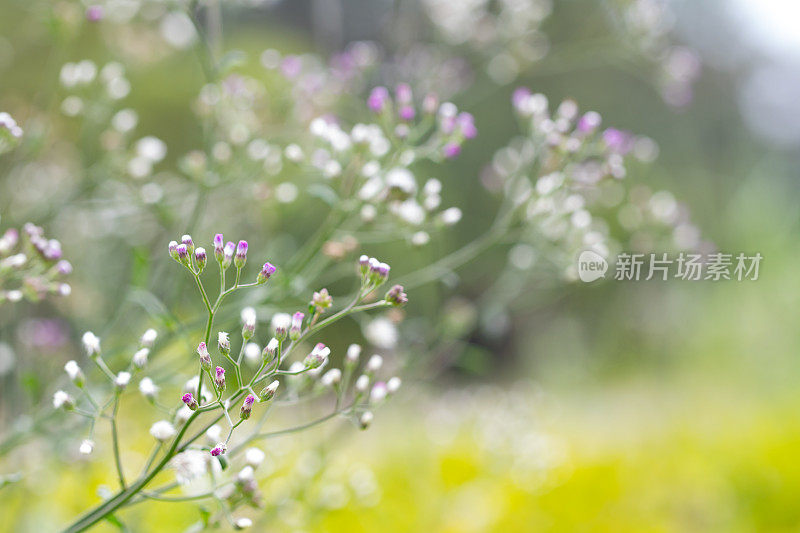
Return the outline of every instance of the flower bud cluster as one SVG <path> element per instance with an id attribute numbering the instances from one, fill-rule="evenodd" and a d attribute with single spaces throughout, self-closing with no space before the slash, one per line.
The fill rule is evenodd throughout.
<path id="1" fill-rule="evenodd" d="M 71 286 L 61 280 L 72 272 L 72 265 L 63 258 L 61 244 L 58 240 L 46 238 L 42 228 L 31 223 L 26 223 L 21 232 L 14 228 L 7 229 L 0 237 L 0 305 L 5 302 L 17 302 L 24 298 L 35 302 L 50 294 L 66 296 L 71 293 Z"/>

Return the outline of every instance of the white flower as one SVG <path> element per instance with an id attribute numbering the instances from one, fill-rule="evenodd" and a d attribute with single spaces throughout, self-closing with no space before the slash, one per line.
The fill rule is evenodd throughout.
<path id="1" fill-rule="evenodd" d="M 140 369 L 144 367 L 147 363 L 149 354 L 149 348 L 142 348 L 136 352 L 133 357 L 132 361 L 135 366 Z"/>
<path id="2" fill-rule="evenodd" d="M 418 231 L 412 235 L 411 240 L 412 245 L 417 246 L 423 246 L 427 244 L 430 240 L 430 236 L 427 232 L 423 231 Z"/>
<path id="3" fill-rule="evenodd" d="M 154 343 L 158 335 L 155 329 L 149 328 L 151 329 L 146 330 L 142 336 L 140 342 L 143 347 L 150 348 Z"/>
<path id="4" fill-rule="evenodd" d="M 370 380 L 368 376 L 363 374 L 355 381 L 355 388 L 357 392 L 363 393 L 368 389 Z"/>
<path id="5" fill-rule="evenodd" d="M 155 397 L 158 392 L 158 387 L 154 383 L 151 378 L 145 377 L 140 381 L 139 386 L 139 390 L 141 394 L 147 398 L 151 398 Z"/>
<path id="6" fill-rule="evenodd" d="M 246 307 L 242 309 L 240 315 L 241 321 L 244 325 L 248 325 L 252 324 L 254 326 L 256 322 L 257 318 L 255 309 L 252 307 Z"/>
<path id="7" fill-rule="evenodd" d="M 125 388 L 129 384 L 131 377 L 131 373 L 123 371 L 116 376 L 115 381 L 115 385 L 121 388 Z"/>
<path id="8" fill-rule="evenodd" d="M 178 411 L 176 414 L 176 419 L 179 424 L 185 423 L 191 416 L 193 412 L 188 406 L 184 404 Z"/>
<path id="9" fill-rule="evenodd" d="M 271 322 L 271 326 L 273 330 L 280 328 L 287 330 L 289 329 L 291 322 L 291 315 L 287 313 L 277 313 L 272 317 Z"/>
<path id="10" fill-rule="evenodd" d="M 247 361 L 253 363 L 259 362 L 261 358 L 261 351 L 259 345 L 255 343 L 251 342 L 246 344 L 244 350 L 244 355 Z"/>
<path id="11" fill-rule="evenodd" d="M 100 339 L 91 332 L 87 331 L 82 338 L 82 342 L 86 351 L 89 356 L 99 354 L 100 350 Z"/>
<path id="12" fill-rule="evenodd" d="M 353 364 L 358 362 L 362 349 L 360 345 L 356 344 L 351 344 L 348 348 L 346 354 L 346 362 Z"/>
<path id="13" fill-rule="evenodd" d="M 388 380 L 387 385 L 387 390 L 389 394 L 393 394 L 398 391 L 402 383 L 400 377 L 393 377 Z"/>
<path id="14" fill-rule="evenodd" d="M 381 382 L 377 382 L 372 388 L 370 394 L 370 401 L 373 403 L 378 403 L 385 399 L 388 392 L 386 384 Z"/>
<path id="15" fill-rule="evenodd" d="M 264 460 L 266 456 L 264 452 L 260 448 L 250 447 L 245 452 L 245 462 L 254 468 L 259 466 Z"/>
<path id="16" fill-rule="evenodd" d="M 207 453 L 199 450 L 187 450 L 176 455 L 170 462 L 170 466 L 175 470 L 177 482 L 182 485 L 186 485 L 195 479 L 204 475 L 207 473 L 208 457 Z"/>
<path id="17" fill-rule="evenodd" d="M 328 371 L 324 374 L 320 380 L 320 383 L 324 386 L 329 387 L 340 382 L 342 375 L 341 370 L 334 368 Z"/>
<path id="18" fill-rule="evenodd" d="M 79 452 L 83 455 L 88 455 L 92 453 L 94 448 L 94 441 L 87 439 L 83 440 L 79 447 Z"/>
<path id="19" fill-rule="evenodd" d="M 79 366 L 76 361 L 70 360 L 65 364 L 64 369 L 68 375 L 70 379 L 74 381 L 77 377 L 81 375 L 81 370 Z"/>
<path id="20" fill-rule="evenodd" d="M 74 404 L 74 401 L 70 395 L 66 392 L 62 390 L 58 390 L 53 397 L 53 404 L 54 408 L 58 409 L 62 408 L 66 408 Z"/>
<path id="21" fill-rule="evenodd" d="M 443 223 L 448 226 L 453 225 L 460 221 L 462 217 L 462 211 L 456 207 L 452 207 L 447 209 L 440 214 L 440 218 Z"/>
<path id="22" fill-rule="evenodd" d="M 384 317 L 379 317 L 369 322 L 364 328 L 364 335 L 371 344 L 383 349 L 393 349 L 398 344 L 399 336 L 396 326 L 388 319 Z"/>
<path id="23" fill-rule="evenodd" d="M 251 465 L 246 465 L 237 475 L 237 480 L 243 482 L 250 481 L 254 479 L 254 469 Z"/>
<path id="24" fill-rule="evenodd" d="M 401 203 L 391 204 L 390 209 L 392 212 L 410 224 L 415 225 L 423 224 L 422 223 L 425 219 L 425 212 L 422 206 L 415 199 L 409 199 Z"/>
<path id="25" fill-rule="evenodd" d="M 408 195 L 412 195 L 416 193 L 417 187 L 416 181 L 413 174 L 407 168 L 395 168 L 388 171 L 386 175 L 385 180 L 387 187 L 394 189 L 397 189 Z"/>
<path id="26" fill-rule="evenodd" d="M 303 158 L 303 152 L 301 148 L 296 144 L 289 144 L 284 150 L 284 154 L 287 159 L 293 162 L 300 162 Z"/>
<path id="27" fill-rule="evenodd" d="M 166 441 L 173 437 L 177 433 L 174 427 L 168 420 L 162 420 L 153 424 L 150 429 L 150 434 L 156 439 L 162 442 Z"/>
<path id="28" fill-rule="evenodd" d="M 382 367 L 383 361 L 382 356 L 376 354 L 371 356 L 367 363 L 366 368 L 368 371 L 373 373 L 378 371 Z"/>
<path id="29" fill-rule="evenodd" d="M 252 526 L 252 520 L 248 518 L 244 517 L 243 517 L 236 519 L 234 523 L 234 527 L 237 529 L 244 529 L 248 528 Z"/>
<path id="30" fill-rule="evenodd" d="M 153 136 L 146 136 L 137 141 L 136 146 L 136 151 L 138 156 L 151 162 L 154 163 L 160 162 L 166 156 L 167 150 L 166 144 L 161 140 Z"/>

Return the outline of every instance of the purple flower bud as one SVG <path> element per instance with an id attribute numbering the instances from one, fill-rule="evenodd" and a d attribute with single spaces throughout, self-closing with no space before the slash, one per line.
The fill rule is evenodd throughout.
<path id="1" fill-rule="evenodd" d="M 477 137 L 477 130 L 474 124 L 474 119 L 471 113 L 463 112 L 458 115 L 457 120 L 458 125 L 461 133 L 466 139 L 471 139 Z"/>
<path id="2" fill-rule="evenodd" d="M 226 386 L 225 374 L 225 370 L 221 367 L 217 366 L 215 370 L 214 384 L 217 391 L 221 393 L 225 390 Z"/>
<path id="3" fill-rule="evenodd" d="M 319 291 L 313 292 L 311 304 L 315 309 L 319 313 L 324 313 L 327 309 L 331 307 L 333 300 L 326 288 L 324 288 Z"/>
<path id="4" fill-rule="evenodd" d="M 103 10 L 102 6 L 98 5 L 92 5 L 87 8 L 85 14 L 87 21 L 92 22 L 96 22 L 100 21 L 103 17 Z"/>
<path id="5" fill-rule="evenodd" d="M 452 142 L 446 144 L 443 148 L 443 154 L 445 158 L 450 159 L 456 158 L 460 154 L 461 150 L 461 146 L 459 144 Z"/>
<path id="6" fill-rule="evenodd" d="M 219 233 L 220 234 L 216 234 L 213 240 L 214 252 L 215 257 L 218 263 L 222 264 L 224 257 L 224 247 L 223 234 Z"/>
<path id="7" fill-rule="evenodd" d="M 268 262 L 266 262 L 263 266 L 257 277 L 257 283 L 262 284 L 266 282 L 276 270 L 275 266 Z"/>
<path id="8" fill-rule="evenodd" d="M 590 111 L 581 116 L 576 127 L 578 131 L 583 134 L 593 133 L 600 125 L 602 121 L 601 117 L 598 112 Z"/>
<path id="9" fill-rule="evenodd" d="M 215 457 L 222 455 L 224 455 L 227 451 L 227 446 L 224 442 L 219 442 L 215 447 L 210 450 L 210 454 Z"/>
<path id="10" fill-rule="evenodd" d="M 603 131 L 603 139 L 608 148 L 615 152 L 622 154 L 627 153 L 631 148 L 632 142 L 631 135 L 627 132 L 613 128 L 608 128 Z"/>
<path id="11" fill-rule="evenodd" d="M 289 336 L 291 340 L 295 341 L 300 338 L 301 333 L 303 320 L 305 315 L 301 312 L 296 312 L 293 316 L 291 326 L 289 332 Z"/>
<path id="12" fill-rule="evenodd" d="M 279 385 L 279 381 L 276 380 L 262 390 L 259 396 L 260 396 L 261 401 L 270 401 L 274 397 Z"/>
<path id="13" fill-rule="evenodd" d="M 521 113 L 525 111 L 526 103 L 528 99 L 532 94 L 530 90 L 526 87 L 519 87 L 515 89 L 512 95 L 512 104 L 516 111 Z"/>
<path id="14" fill-rule="evenodd" d="M 187 393 L 182 396 L 182 400 L 192 411 L 196 411 L 198 409 L 199 405 L 197 401 L 191 393 Z"/>
<path id="15" fill-rule="evenodd" d="M 398 103 L 406 105 L 411 103 L 413 99 L 413 96 L 411 88 L 407 83 L 401 83 L 396 86 L 395 91 L 395 95 Z"/>
<path id="16" fill-rule="evenodd" d="M 202 273 L 205 267 L 207 260 L 207 255 L 205 249 L 199 246 L 195 251 L 195 260 L 197 265 L 198 273 Z"/>
<path id="17" fill-rule="evenodd" d="M 60 242 L 54 239 L 45 242 L 43 249 L 41 251 L 46 260 L 55 261 L 61 258 L 63 254 L 62 253 L 61 246 Z"/>
<path id="18" fill-rule="evenodd" d="M 227 269 L 231 265 L 236 247 L 234 243 L 229 241 L 225 245 L 223 253 L 224 256 L 221 264 L 223 269 Z"/>
<path id="19" fill-rule="evenodd" d="M 369 109 L 376 113 L 381 113 L 386 107 L 390 97 L 387 88 L 386 87 L 380 86 L 373 88 L 368 98 L 368 105 Z"/>
<path id="20" fill-rule="evenodd" d="M 415 117 L 415 112 L 414 108 L 410 105 L 403 105 L 399 110 L 398 114 L 401 120 L 406 121 L 412 121 Z"/>
<path id="21" fill-rule="evenodd" d="M 186 245 L 189 254 L 192 254 L 194 251 L 194 244 L 192 239 L 190 235 L 187 234 L 182 236 L 182 244 Z"/>
<path id="22" fill-rule="evenodd" d="M 262 357 L 267 364 L 271 363 L 275 358 L 278 354 L 277 351 L 279 346 L 279 342 L 277 338 L 272 338 L 267 344 L 262 352 Z"/>
<path id="23" fill-rule="evenodd" d="M 422 109 L 425 114 L 432 115 L 436 113 L 438 106 L 438 98 L 436 94 L 430 93 L 424 97 L 422 104 Z"/>
<path id="24" fill-rule="evenodd" d="M 327 360 L 327 359 L 330 354 L 330 348 L 326 347 L 324 343 L 318 343 L 304 360 L 305 367 L 313 369 L 321 367 Z"/>
<path id="25" fill-rule="evenodd" d="M 179 244 L 176 248 L 178 259 L 182 264 L 187 265 L 189 264 L 189 254 L 187 246 L 184 244 Z"/>
<path id="26" fill-rule="evenodd" d="M 407 295 L 403 292 L 404 290 L 401 285 L 393 285 L 386 294 L 384 299 L 391 304 L 395 306 L 401 306 L 405 305 L 408 301 Z"/>
<path id="27" fill-rule="evenodd" d="M 359 268 L 362 275 L 362 276 L 366 275 L 366 274 L 369 269 L 369 257 L 366 255 L 361 255 L 358 262 L 359 264 Z"/>
<path id="28" fill-rule="evenodd" d="M 240 412 L 240 418 L 244 420 L 248 419 L 251 414 L 253 405 L 256 399 L 254 395 L 249 394 L 243 402 Z"/>
<path id="29" fill-rule="evenodd" d="M 200 342 L 197 349 L 197 352 L 199 356 L 201 366 L 206 370 L 210 370 L 212 366 L 212 360 L 207 348 L 206 342 Z"/>
<path id="30" fill-rule="evenodd" d="M 237 245 L 235 254 L 235 258 L 234 262 L 237 269 L 241 269 L 244 265 L 246 261 L 248 247 L 248 243 L 244 240 L 240 240 Z"/>
<path id="31" fill-rule="evenodd" d="M 66 260 L 60 260 L 55 266 L 56 272 L 61 275 L 67 275 L 72 274 L 73 268 L 70 262 Z"/>

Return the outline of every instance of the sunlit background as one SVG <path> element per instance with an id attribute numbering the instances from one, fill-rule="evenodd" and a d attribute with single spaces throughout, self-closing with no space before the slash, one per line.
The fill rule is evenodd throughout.
<path id="1" fill-rule="evenodd" d="M 387 52 L 384 78 L 395 84 L 405 75 L 450 90 L 454 102 L 474 113 L 480 134 L 461 159 L 434 171 L 444 184 L 444 204 L 463 206 L 464 219 L 429 250 L 406 256 L 408 243 L 375 246 L 375 252 L 395 257 L 393 271 L 405 273 L 483 233 L 497 205 L 481 184 L 482 169 L 517 130 L 509 103 L 513 88 L 523 84 L 557 102 L 567 97 L 602 114 L 604 122 L 648 136 L 658 144 L 658 160 L 641 179 L 654 188 L 667 188 L 687 206 L 704 239 L 727 252 L 761 253 L 764 257 L 758 281 L 549 283 L 536 277 L 539 258 L 526 248 L 500 245 L 455 273 L 409 291 L 408 320 L 421 331 L 425 321 L 442 320 L 437 339 L 409 365 L 402 392 L 366 432 L 332 426 L 267 443 L 266 509 L 250 513 L 264 531 L 617 531 L 794 531 L 800 528 L 800 360 L 799 311 L 800 219 L 800 3 L 793 0 L 676 0 L 669 5 L 669 39 L 694 55 L 639 57 L 630 34 L 613 33 L 630 21 L 613 8 L 636 4 L 645 24 L 660 2 L 565 0 L 520 3 L 522 10 L 552 8 L 536 31 L 489 46 L 453 14 L 456 2 L 367 0 L 233 1 L 223 9 L 223 48 L 244 50 L 247 72 L 263 71 L 264 50 L 329 56 L 354 41 L 375 41 Z M 81 332 L 91 328 L 103 336 L 135 327 L 134 337 L 160 309 L 147 293 L 174 294 L 185 315 L 193 297 L 164 263 L 165 227 L 181 227 L 180 207 L 160 201 L 183 187 L 167 170 L 149 171 L 138 194 L 152 219 L 129 208 L 125 187 L 80 169 L 91 156 L 69 144 L 98 134 L 61 119 L 52 145 L 25 148 L 40 158 L 34 163 L 0 156 L 0 213 L 3 226 L 36 220 L 61 241 L 76 266 L 70 298 L 0 310 L 0 371 L 3 441 L 2 521 L 7 531 L 52 531 L 85 509 L 115 480 L 105 442 L 89 462 L 75 453 L 81 438 L 50 419 L 32 421 L 19 413 L 48 402 L 65 361 L 76 356 Z M 118 23 L 112 38 L 102 25 L 82 27 L 86 5 L 69 1 L 0 0 L 0 111 L 9 110 L 33 137 L 53 134 L 42 119 L 46 111 L 64 118 L 71 105 L 57 79 L 61 63 L 89 58 L 101 65 L 120 56 L 130 60 L 128 104 L 139 112 L 138 132 L 165 140 L 170 163 L 197 145 L 203 135 L 191 113 L 204 72 L 190 49 L 197 37 L 191 23 L 161 2 L 144 2 L 135 24 Z M 192 229 L 196 235 L 238 231 L 256 233 L 255 242 L 280 257 L 312 233 L 321 218 L 296 189 L 276 187 L 281 209 L 267 213 L 251 204 L 236 212 L 237 196 L 253 192 L 231 184 Z M 195 505 L 152 503 L 124 511 L 132 531 L 182 531 L 199 519 Z M 271 78 L 267 130 L 286 137 L 281 105 L 298 97 L 287 84 Z M 147 453 L 149 418 L 129 423 L 131 462 Z M 523 281 L 505 294 L 486 294 L 508 259 Z M 354 334 L 369 334 L 369 322 L 353 322 L 330 343 L 341 352 Z M 27 425 L 49 425 L 53 439 L 17 440 Z M 106 2 L 105 17 L 121 16 L 138 0 Z M 703 67 L 690 87 L 672 81 L 694 77 L 696 63 Z M 464 58 L 436 69 L 438 56 Z M 242 220 L 214 216 L 233 209 Z M 303 94 L 309 108 L 324 105 Z M 271 232 L 295 235 L 276 242 Z M 395 349 L 372 342 L 372 351 Z M 136 397 L 122 407 L 135 412 Z M 98 531 L 119 530 L 107 522 Z"/>

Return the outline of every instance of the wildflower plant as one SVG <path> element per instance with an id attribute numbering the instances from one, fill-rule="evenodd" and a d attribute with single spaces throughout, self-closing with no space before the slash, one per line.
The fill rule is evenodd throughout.
<path id="1" fill-rule="evenodd" d="M 168 253 L 195 282 L 208 320 L 196 346 L 195 375 L 188 380 L 181 393 L 167 401 L 159 383 L 165 377 L 154 374 L 148 377 L 149 355 L 158 335 L 152 328 L 143 334 L 128 364 L 122 370 L 113 370 L 104 356 L 99 337 L 88 331 L 82 341 L 88 358 L 105 380 L 108 399 L 96 400 L 96 376 L 84 371 L 76 360 L 68 362 L 65 370 L 76 391 L 57 390 L 53 397 L 53 408 L 80 415 L 89 421 L 89 435 L 81 442 L 79 452 L 89 456 L 95 447 L 95 426 L 102 419 L 108 419 L 119 490 L 75 521 L 67 531 L 81 531 L 141 500 L 182 500 L 168 493 L 180 485 L 202 476 L 212 481 L 211 490 L 191 498 L 217 500 L 222 510 L 213 520 L 227 519 L 237 529 L 247 518 L 234 519 L 232 513 L 243 505 L 259 506 L 252 462 L 258 452 L 257 443 L 271 436 L 301 431 L 337 417 L 347 419 L 363 430 L 373 421 L 373 411 L 401 386 L 399 377 L 380 381 L 382 357 L 374 355 L 361 369 L 358 346 L 351 346 L 342 368 L 330 368 L 331 349 L 321 342 L 309 345 L 319 333 L 343 318 L 360 312 L 404 306 L 408 299 L 401 285 L 392 286 L 380 300 L 374 297 L 389 277 L 390 267 L 374 258 L 361 256 L 356 267 L 357 288 L 346 304 L 334 312 L 334 299 L 324 287 L 313 294 L 308 310 L 275 317 L 270 339 L 265 342 L 254 371 L 244 364 L 246 346 L 259 336 L 256 313 L 251 307 L 243 310 L 241 334 L 234 336 L 220 330 L 212 340 L 215 319 L 229 295 L 266 284 L 279 270 L 268 261 L 248 275 L 248 242 L 224 242 L 223 234 L 216 234 L 210 246 L 217 268 L 210 268 L 209 253 L 188 235 L 168 244 Z M 123 464 L 121 448 L 126 441 L 117 428 L 122 396 L 136 390 L 151 403 L 155 412 L 150 432 L 156 444 L 137 478 L 128 477 L 132 467 Z M 270 413 L 285 395 L 295 400 L 306 395 L 330 397 L 328 412 L 312 421 L 277 430 L 269 430 Z M 215 298 L 211 298 L 204 282 L 209 270 L 218 271 L 219 289 Z M 175 470 L 176 482 L 151 488 L 154 478 L 167 469 Z M 240 471 L 226 479 L 219 472 L 233 472 L 238 467 Z"/>

